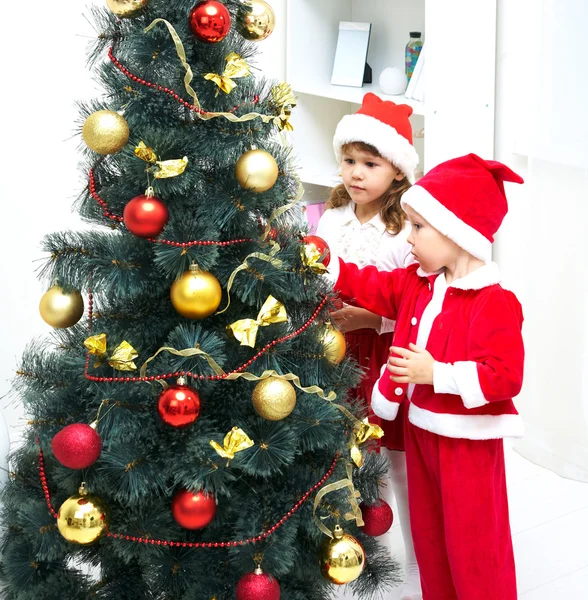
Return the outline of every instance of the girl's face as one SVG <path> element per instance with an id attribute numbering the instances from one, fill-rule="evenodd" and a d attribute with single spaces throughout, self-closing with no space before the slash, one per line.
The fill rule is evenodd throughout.
<path id="1" fill-rule="evenodd" d="M 429 273 L 433 273 L 455 262 L 456 258 L 464 251 L 459 246 L 428 223 L 420 214 L 416 212 L 409 206 L 405 206 L 404 210 L 412 227 L 411 232 L 407 240 L 412 247 L 412 253 L 420 264 L 424 272 Z"/>
<path id="2" fill-rule="evenodd" d="M 379 201 L 389 188 L 394 180 L 402 180 L 405 176 L 386 159 L 350 145 L 344 149 L 341 164 L 341 172 L 344 185 L 352 200 L 357 204 L 365 205 Z"/>

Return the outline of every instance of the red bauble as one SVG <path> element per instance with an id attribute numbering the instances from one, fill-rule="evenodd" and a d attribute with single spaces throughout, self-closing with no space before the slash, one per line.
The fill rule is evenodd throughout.
<path id="1" fill-rule="evenodd" d="M 181 526 L 187 529 L 194 530 L 205 528 L 211 522 L 215 515 L 217 507 L 215 497 L 207 494 L 201 491 L 194 493 L 182 488 L 174 497 L 172 501 L 172 514 L 176 522 Z"/>
<path id="2" fill-rule="evenodd" d="M 90 426 L 86 424 L 78 423 L 67 426 L 53 437 L 51 446 L 54 455 L 61 464 L 71 469 L 81 469 L 89 467 L 97 460 L 100 455 L 102 446 L 101 439 L 97 432 Z"/>
<path id="3" fill-rule="evenodd" d="M 213 0 L 205 0 L 198 3 L 191 11 L 189 19 L 189 25 L 192 32 L 196 37 L 205 42 L 214 43 L 218 42 L 225 38 L 229 32 L 231 27 L 231 17 L 229 11 L 223 3 Z"/>
<path id="4" fill-rule="evenodd" d="M 389 504 L 381 498 L 375 504 L 369 505 L 362 503 L 360 507 L 364 524 L 360 529 L 366 534 L 370 536 L 379 536 L 388 532 L 392 525 L 393 521 L 393 513 Z"/>
<path id="5" fill-rule="evenodd" d="M 129 201 L 125 207 L 123 214 L 124 225 L 135 235 L 139 237 L 150 238 L 159 235 L 167 223 L 169 216 L 168 210 L 165 204 L 157 198 L 146 195 L 140 195 Z"/>
<path id="6" fill-rule="evenodd" d="M 169 387 L 160 394 L 158 401 L 158 412 L 163 421 L 170 426 L 178 428 L 186 426 L 196 421 L 200 412 L 200 400 L 198 392 L 192 388 L 182 384 L 178 384 Z"/>
<path id="7" fill-rule="evenodd" d="M 271 575 L 265 573 L 259 568 L 253 572 L 245 575 L 240 580 L 236 589 L 236 600 L 280 600 L 280 588 L 277 580 Z"/>
<path id="8" fill-rule="evenodd" d="M 302 239 L 304 244 L 313 245 L 323 258 L 319 261 L 326 267 L 328 267 L 330 260 L 330 250 L 328 245 L 326 241 L 318 236 L 312 235 L 308 235 Z"/>

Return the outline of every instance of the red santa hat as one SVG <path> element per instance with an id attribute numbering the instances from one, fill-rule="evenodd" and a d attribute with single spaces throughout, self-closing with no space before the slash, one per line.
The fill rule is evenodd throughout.
<path id="1" fill-rule="evenodd" d="M 491 261 L 491 246 L 494 240 L 494 235 L 498 230 L 508 210 L 507 201 L 504 188 L 504 182 L 523 183 L 523 179 L 509 168 L 501 163 L 494 161 L 487 161 L 474 154 L 469 154 L 440 164 L 431 170 L 413 186 L 403 194 L 401 201 L 403 207 L 408 205 L 441 233 L 474 256 L 486 262 Z"/>
<path id="2" fill-rule="evenodd" d="M 414 171 L 419 162 L 419 157 L 412 144 L 412 129 L 409 118 L 413 111 L 410 106 L 402 104 L 398 105 L 391 101 L 384 101 L 372 93 L 368 93 L 364 96 L 361 108 L 355 114 L 344 116 L 337 126 L 333 141 L 334 150 L 338 163 L 342 157 L 342 147 L 346 144 L 354 142 L 363 142 L 376 148 L 380 155 L 388 160 L 405 175 L 410 182 L 414 183 Z"/>

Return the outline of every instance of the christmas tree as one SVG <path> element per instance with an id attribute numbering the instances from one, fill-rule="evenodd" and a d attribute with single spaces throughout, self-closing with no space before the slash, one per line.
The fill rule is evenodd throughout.
<path id="1" fill-rule="evenodd" d="M 350 582 L 359 597 L 376 597 L 397 580 L 397 566 L 374 536 L 390 526 L 391 516 L 377 498 L 388 465 L 372 448 L 381 431 L 370 423 L 349 392 L 362 375 L 345 353 L 344 337 L 329 324 L 334 299 L 320 275 L 328 263 L 328 249 L 306 233 L 298 203 L 302 192 L 285 136 L 296 99 L 286 83 L 268 81 L 253 70 L 255 52 L 274 28 L 273 10 L 265 1 L 107 0 L 106 7 L 92 11 L 98 34 L 90 51 L 90 62 L 105 90 L 104 97 L 81 107 L 82 169 L 87 182 L 77 205 L 81 217 L 96 226 L 91 231 L 50 233 L 43 242 L 48 255 L 41 273 L 48 289 L 40 304 L 41 316 L 55 328 L 51 339 L 30 344 L 20 364 L 14 390 L 24 401 L 29 421 L 22 445 L 12 455 L 12 477 L 2 493 L 4 534 L 1 544 L 0 583 L 8 600 L 102 599 L 307 600 L 329 598 L 336 585 Z"/>

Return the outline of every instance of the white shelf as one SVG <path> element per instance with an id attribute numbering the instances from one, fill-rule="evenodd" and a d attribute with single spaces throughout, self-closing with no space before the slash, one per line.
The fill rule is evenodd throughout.
<path id="1" fill-rule="evenodd" d="M 312 82 L 298 83 L 294 81 L 292 86 L 295 93 L 301 93 L 315 96 L 358 104 L 361 104 L 365 93 L 372 92 L 376 94 L 384 100 L 389 100 L 399 104 L 406 104 L 411 106 L 415 115 L 425 115 L 425 106 L 424 102 L 420 102 L 413 99 L 408 99 L 403 95 L 387 95 L 382 93 L 377 84 L 364 84 L 362 88 L 344 86 L 332 85 L 328 83 L 320 83 Z"/>
<path id="2" fill-rule="evenodd" d="M 337 176 L 330 176 L 326 173 L 314 172 L 307 168 L 299 170 L 298 174 L 303 184 L 310 184 L 313 186 L 319 186 L 323 188 L 332 188 L 342 182 L 341 178 Z"/>

